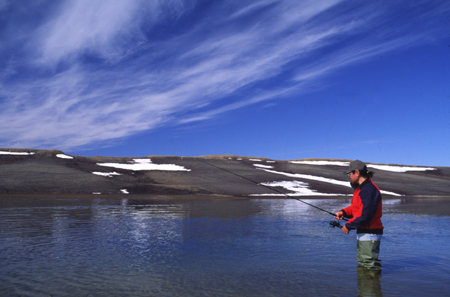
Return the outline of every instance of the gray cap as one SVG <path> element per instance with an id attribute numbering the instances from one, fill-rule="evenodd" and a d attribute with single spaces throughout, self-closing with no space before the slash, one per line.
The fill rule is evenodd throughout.
<path id="1" fill-rule="evenodd" d="M 344 174 L 348 174 L 355 170 L 358 170 L 363 172 L 367 172 L 368 170 L 366 164 L 359 160 L 356 160 L 351 162 L 348 169 Z"/>

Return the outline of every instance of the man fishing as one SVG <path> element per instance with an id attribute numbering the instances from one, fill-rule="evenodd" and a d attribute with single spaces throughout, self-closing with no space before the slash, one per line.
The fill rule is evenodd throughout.
<path id="1" fill-rule="evenodd" d="M 341 230 L 346 234 L 355 229 L 357 233 L 357 246 L 356 257 L 359 264 L 369 269 L 381 270 L 381 262 L 378 258 L 380 249 L 380 243 L 384 228 L 381 221 L 382 211 L 382 197 L 379 189 L 371 180 L 373 173 L 368 171 L 366 164 L 358 160 L 351 162 L 349 168 L 344 174 L 348 174 L 351 180 L 351 184 L 354 189 L 354 191 L 351 205 L 342 209 L 335 214 L 335 218 L 339 220 L 346 218 L 350 218 Z"/>

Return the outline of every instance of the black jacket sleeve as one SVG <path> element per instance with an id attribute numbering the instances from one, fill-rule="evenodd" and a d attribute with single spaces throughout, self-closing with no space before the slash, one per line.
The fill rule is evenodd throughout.
<path id="1" fill-rule="evenodd" d="M 351 222 L 346 224 L 348 229 L 357 229 L 365 226 L 370 223 L 370 222 L 374 216 L 377 209 L 378 203 L 381 199 L 381 195 L 377 188 L 370 182 L 363 185 L 359 194 L 361 199 L 361 202 L 363 206 L 361 216 L 357 217 Z"/>

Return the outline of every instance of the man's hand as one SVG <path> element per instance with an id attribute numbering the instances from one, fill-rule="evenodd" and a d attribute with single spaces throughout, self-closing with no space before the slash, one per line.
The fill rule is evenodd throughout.
<path id="1" fill-rule="evenodd" d="M 339 211 L 335 214 L 335 218 L 338 220 L 342 220 L 344 216 L 344 214 L 342 210 L 340 211 Z"/>
<path id="2" fill-rule="evenodd" d="M 347 228 L 345 224 L 342 228 L 343 233 L 348 234 L 349 234 L 349 230 Z"/>
<path id="3" fill-rule="evenodd" d="M 338 220 L 340 220 L 344 218 L 344 212 L 341 210 L 336 213 L 334 217 Z M 343 233 L 348 234 L 349 234 L 349 230 L 347 228 L 345 224 L 342 228 Z"/>

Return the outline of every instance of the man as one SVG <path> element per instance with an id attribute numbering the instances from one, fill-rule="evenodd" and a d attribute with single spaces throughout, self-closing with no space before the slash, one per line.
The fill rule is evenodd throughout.
<path id="1" fill-rule="evenodd" d="M 351 219 L 342 227 L 342 231 L 346 234 L 355 229 L 357 233 L 357 260 L 360 265 L 370 269 L 381 269 L 381 262 L 378 258 L 380 246 L 380 242 L 383 232 L 383 226 L 381 221 L 382 211 L 382 199 L 379 188 L 371 181 L 373 173 L 368 171 L 367 166 L 359 160 L 351 161 L 348 171 L 343 174 L 348 174 L 351 180 L 351 184 L 355 191 L 354 191 L 351 205 L 337 212 L 335 218 L 340 220 L 345 217 Z"/>

